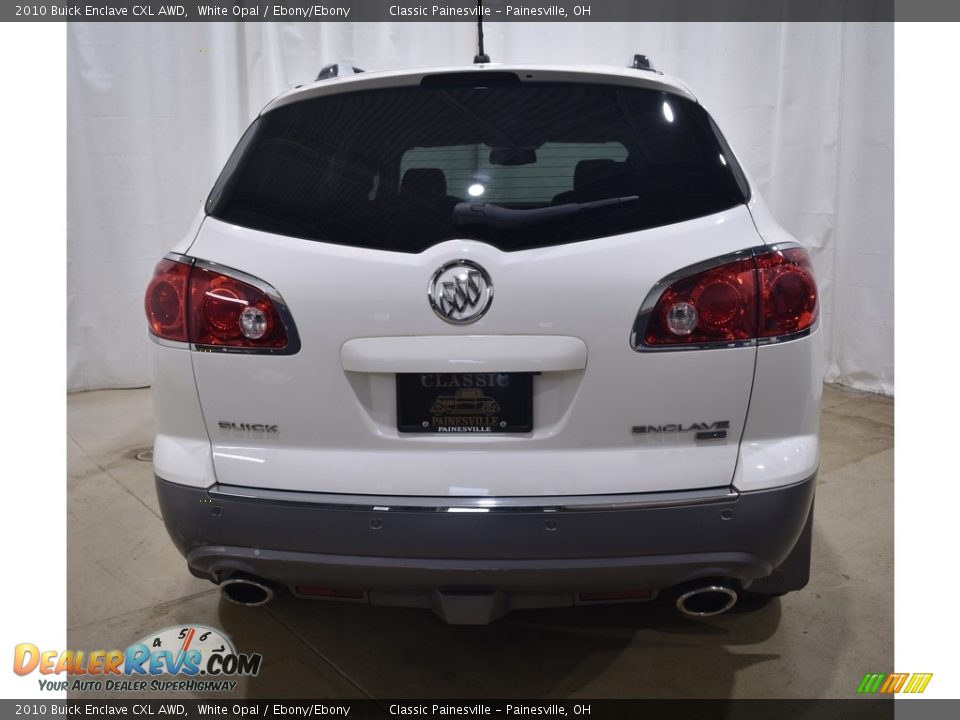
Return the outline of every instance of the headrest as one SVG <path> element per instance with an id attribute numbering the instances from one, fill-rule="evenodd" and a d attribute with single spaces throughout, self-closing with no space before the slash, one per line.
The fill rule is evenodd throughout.
<path id="1" fill-rule="evenodd" d="M 597 159 L 581 160 L 576 164 L 574 172 L 574 190 L 581 190 L 588 186 L 593 184 L 608 177 L 616 164 L 614 160 L 607 158 L 602 159 Z"/>
<path id="2" fill-rule="evenodd" d="M 446 178 L 442 170 L 434 168 L 412 168 L 405 172 L 401 182 L 401 194 L 407 195 L 426 200 L 434 200 L 446 196 L 447 192 Z"/>

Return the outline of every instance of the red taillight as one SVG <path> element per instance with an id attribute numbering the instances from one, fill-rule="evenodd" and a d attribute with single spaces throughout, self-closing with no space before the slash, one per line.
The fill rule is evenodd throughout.
<path id="1" fill-rule="evenodd" d="M 192 266 L 170 260 L 164 259 L 156 267 L 154 275 L 147 289 L 145 299 L 145 309 L 150 330 L 157 337 L 175 341 L 188 342 L 187 314 L 186 310 L 187 304 L 188 282 Z"/>
<path id="2" fill-rule="evenodd" d="M 818 314 L 818 293 L 810 259 L 806 251 L 799 247 L 761 254 L 756 257 L 760 286 L 759 337 L 770 337 L 787 335 L 807 329 L 816 321 Z"/>
<path id="3" fill-rule="evenodd" d="M 817 288 L 808 254 L 801 247 L 759 253 L 749 258 L 735 260 L 675 281 L 660 296 L 649 316 L 639 340 L 649 346 L 674 346 L 722 344 L 795 334 L 812 326 L 818 315 Z"/>
<path id="4" fill-rule="evenodd" d="M 145 307 L 150 330 L 156 337 L 210 347 L 280 350 L 288 347 L 287 331 L 276 306 L 263 290 L 251 284 L 206 268 L 166 259 L 159 263 L 146 293 Z"/>
<path id="5" fill-rule="evenodd" d="M 719 266 L 675 282 L 664 291 L 651 314 L 644 337 L 645 342 L 649 345 L 699 344 L 721 342 L 733 342 L 754 338 L 756 331 L 756 282 L 754 261 L 750 258 Z"/>
<path id="6" fill-rule="evenodd" d="M 199 345 L 280 349 L 287 346 L 286 331 L 273 303 L 263 291 L 242 281 L 202 268 L 194 268 L 190 281 L 191 328 L 191 341 Z"/>

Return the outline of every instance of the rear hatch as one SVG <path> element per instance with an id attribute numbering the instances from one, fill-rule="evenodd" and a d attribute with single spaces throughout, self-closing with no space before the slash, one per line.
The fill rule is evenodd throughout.
<path id="1" fill-rule="evenodd" d="M 655 283 L 679 269 L 760 243 L 746 207 L 746 184 L 720 134 L 699 104 L 664 89 L 581 82 L 465 81 L 452 75 L 447 81 L 368 90 L 355 81 L 350 91 L 293 102 L 267 111 L 248 130 L 212 192 L 206 218 L 189 255 L 252 275 L 275 287 L 289 309 L 302 347 L 291 356 L 194 352 L 195 375 L 220 483 L 263 488 L 374 495 L 548 496 L 666 491 L 729 485 L 753 382 L 754 347 L 640 353 L 631 346 L 631 331 L 642 301 Z M 726 437 L 700 441 L 685 427 L 727 425 Z"/>

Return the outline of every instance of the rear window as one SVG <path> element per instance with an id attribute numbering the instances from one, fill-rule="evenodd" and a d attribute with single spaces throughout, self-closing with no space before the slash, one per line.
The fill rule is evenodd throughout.
<path id="1" fill-rule="evenodd" d="M 518 83 L 481 88 L 425 86 L 357 92 L 305 100 L 270 111 L 258 118 L 245 134 L 208 198 L 207 213 L 223 220 L 259 230 L 326 242 L 415 254 L 447 239 L 475 239 L 508 251 L 586 240 L 664 225 L 712 214 L 744 202 L 748 191 L 741 172 L 710 117 L 698 104 L 676 95 L 648 89 L 574 83 Z"/>
<path id="2" fill-rule="evenodd" d="M 627 148 L 620 142 L 598 143 L 584 143 L 548 142 L 537 148 L 535 161 L 528 164 L 513 166 L 495 165 L 490 158 L 491 149 L 484 145 L 464 145 L 429 148 L 412 148 L 404 153 L 400 166 L 400 177 L 405 177 L 407 170 L 438 168 L 442 170 L 448 188 L 459 188 L 462 193 L 472 198 L 471 191 L 481 193 L 477 198 L 485 202 L 508 204 L 525 203 L 539 205 L 550 204 L 559 194 L 573 190 L 577 164 L 582 161 L 605 160 L 622 163 L 628 158 Z"/>

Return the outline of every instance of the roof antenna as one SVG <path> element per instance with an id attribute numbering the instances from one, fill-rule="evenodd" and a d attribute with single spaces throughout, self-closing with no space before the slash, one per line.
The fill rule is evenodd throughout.
<path id="1" fill-rule="evenodd" d="M 483 4 L 482 0 L 478 0 L 477 20 L 478 32 L 478 53 L 474 58 L 474 63 L 477 64 L 490 63 L 491 59 L 484 51 L 483 28 L 482 22 L 483 14 Z"/>

